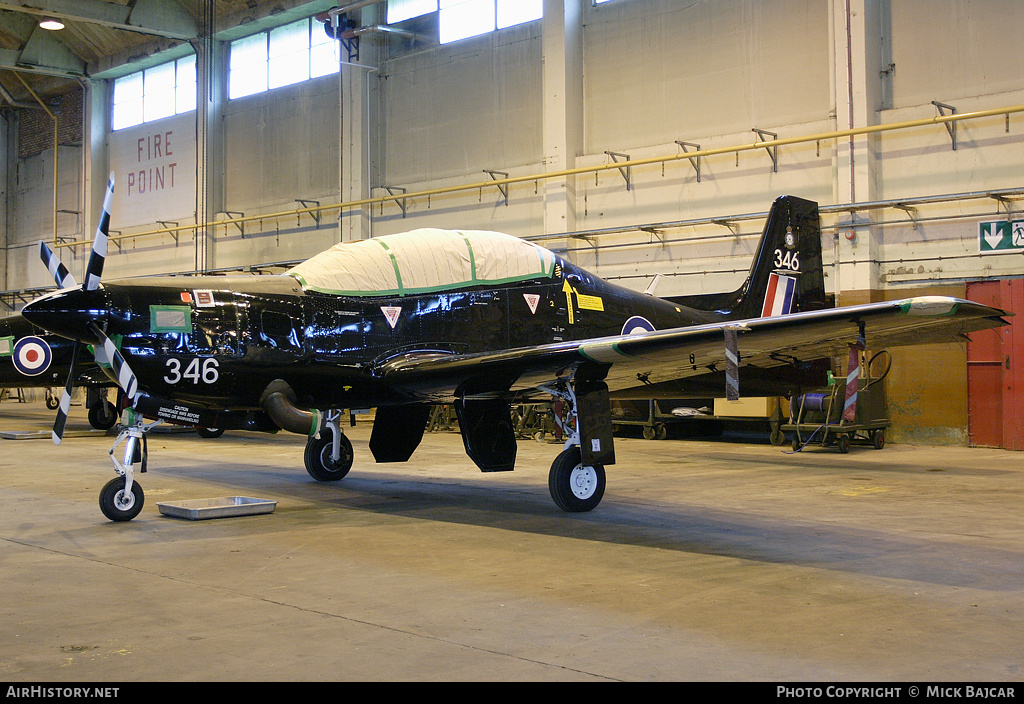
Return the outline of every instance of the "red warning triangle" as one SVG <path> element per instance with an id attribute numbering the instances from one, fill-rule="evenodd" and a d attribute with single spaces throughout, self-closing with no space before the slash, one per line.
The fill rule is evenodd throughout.
<path id="1" fill-rule="evenodd" d="M 525 300 L 531 311 L 534 315 L 536 313 L 540 297 L 538 294 L 532 294 L 524 293 L 523 295 Z"/>
<path id="2" fill-rule="evenodd" d="M 397 323 L 402 308 L 398 306 L 382 306 L 381 309 L 385 316 L 391 328 L 394 329 Z"/>

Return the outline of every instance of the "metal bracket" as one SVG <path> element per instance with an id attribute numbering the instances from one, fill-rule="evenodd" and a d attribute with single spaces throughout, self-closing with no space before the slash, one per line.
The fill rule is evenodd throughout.
<path id="1" fill-rule="evenodd" d="M 492 179 L 498 180 L 500 178 L 508 179 L 510 173 L 487 169 L 483 169 L 484 173 L 490 175 Z M 508 183 L 498 183 L 496 185 L 504 198 L 504 204 L 508 206 Z"/>
<path id="2" fill-rule="evenodd" d="M 769 141 L 778 139 L 778 134 L 757 128 L 752 128 L 752 131 L 758 135 L 760 141 Z M 777 168 L 778 164 L 777 157 L 777 145 L 765 148 L 772 160 L 773 166 L 772 173 L 777 173 Z M 772 139 L 770 140 L 765 140 L 766 135 Z"/>
<path id="3" fill-rule="evenodd" d="M 300 203 L 305 208 L 315 207 L 319 208 L 320 204 L 319 200 L 298 199 L 297 197 L 294 201 Z M 319 210 L 309 213 L 309 214 L 313 219 L 318 229 L 321 224 L 321 212 Z M 301 225 L 301 213 L 297 215 L 297 225 Z"/>
<path id="4" fill-rule="evenodd" d="M 997 203 L 997 212 L 1001 206 L 1005 206 L 1006 210 L 1006 223 L 1012 223 L 1014 212 L 1013 207 L 1015 200 L 998 194 L 989 194 L 989 197 L 993 198 Z"/>
<path id="5" fill-rule="evenodd" d="M 713 219 L 712 223 L 725 227 L 735 236 L 739 235 L 737 228 L 736 223 L 726 219 Z"/>
<path id="6" fill-rule="evenodd" d="M 244 212 L 234 211 L 224 211 L 218 211 L 217 215 L 218 214 L 222 214 L 227 215 L 232 218 L 241 218 L 245 216 Z M 235 222 L 229 224 L 234 224 L 239 230 L 241 237 L 244 238 L 245 236 L 244 223 L 239 223 Z"/>
<path id="7" fill-rule="evenodd" d="M 944 123 L 952 143 L 952 150 L 957 151 L 957 124 L 954 120 Z M 956 108 L 950 105 L 935 101 L 931 101 L 938 111 L 940 116 L 947 116 L 945 110 L 949 110 L 949 115 L 953 115 L 957 114 Z"/>
<path id="8" fill-rule="evenodd" d="M 701 159 L 700 155 L 695 157 L 687 157 L 696 172 L 696 179 L 698 183 L 701 181 Z M 685 153 L 689 151 L 686 147 L 692 147 L 696 151 L 700 151 L 700 146 L 699 144 L 676 140 L 675 142 L 683 151 Z"/>
<path id="9" fill-rule="evenodd" d="M 408 189 L 401 187 L 393 187 L 385 185 L 381 187 L 387 191 L 389 195 L 393 196 L 397 193 L 406 193 Z M 402 217 L 406 218 L 407 209 L 406 198 L 404 198 L 394 200 L 399 206 L 402 211 Z"/>
<path id="10" fill-rule="evenodd" d="M 631 190 L 631 166 L 625 166 L 618 169 L 620 173 L 623 177 L 626 183 L 626 189 L 627 191 Z M 612 158 L 613 162 L 618 163 L 621 158 L 626 163 L 632 158 L 626 154 L 606 150 L 604 153 Z"/>
<path id="11" fill-rule="evenodd" d="M 162 226 L 169 229 L 173 227 L 177 227 L 180 223 L 173 221 L 166 221 L 158 220 L 157 222 Z M 179 241 L 179 237 L 180 233 L 175 231 L 167 232 L 175 239 L 176 247 Z"/>
<path id="12" fill-rule="evenodd" d="M 896 209 L 904 211 L 912 221 L 914 230 L 919 230 L 919 224 L 917 221 L 917 208 L 901 203 L 896 203 L 892 206 Z"/>
<path id="13" fill-rule="evenodd" d="M 665 244 L 664 233 L 657 229 L 657 228 L 645 226 L 642 226 L 638 228 L 640 232 L 645 232 L 657 238 L 661 241 L 663 245 Z"/>
<path id="14" fill-rule="evenodd" d="M 118 248 L 118 252 L 123 252 L 123 248 L 121 243 L 121 239 L 120 237 L 122 233 L 120 230 L 108 230 L 108 241 L 113 242 Z"/>
<path id="15" fill-rule="evenodd" d="M 350 38 L 343 37 L 341 31 L 354 28 L 357 23 L 346 14 L 333 13 L 330 15 L 331 35 L 339 41 L 342 47 L 346 52 L 348 63 L 354 63 L 359 61 L 360 36 L 356 35 Z"/>

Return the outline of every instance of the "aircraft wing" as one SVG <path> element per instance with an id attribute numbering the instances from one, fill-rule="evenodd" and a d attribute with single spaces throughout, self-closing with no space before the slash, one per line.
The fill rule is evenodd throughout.
<path id="1" fill-rule="evenodd" d="M 1007 324 L 1004 311 L 957 298 L 928 296 L 770 317 L 692 326 L 652 332 L 580 340 L 476 354 L 452 354 L 440 352 L 410 352 L 382 363 L 374 372 L 390 387 L 424 400 L 439 400 L 460 393 L 471 395 L 538 389 L 572 375 L 578 367 L 587 365 L 606 372 L 604 379 L 611 391 L 676 380 L 726 369 L 726 330 L 736 330 L 740 366 L 770 367 L 848 354 L 849 347 L 863 333 L 868 349 L 878 350 L 898 346 L 961 341 L 967 333 Z"/>

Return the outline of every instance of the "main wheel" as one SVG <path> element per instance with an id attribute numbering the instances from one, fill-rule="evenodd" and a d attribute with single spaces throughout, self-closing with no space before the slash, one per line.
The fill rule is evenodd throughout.
<path id="1" fill-rule="evenodd" d="M 116 522 L 122 522 L 131 520 L 137 516 L 143 508 L 144 500 L 144 494 L 140 485 L 133 481 L 131 491 L 126 494 L 124 490 L 125 484 L 125 478 L 119 475 L 107 483 L 100 492 L 99 499 L 99 505 L 102 512 L 109 520 Z"/>
<path id="2" fill-rule="evenodd" d="M 553 462 L 549 474 L 549 492 L 556 505 L 563 510 L 569 512 L 585 512 L 594 509 L 600 502 L 603 497 L 606 482 L 604 467 L 599 464 L 586 466 L 582 464 L 580 447 L 572 447 L 559 454 Z"/>
<path id="3" fill-rule="evenodd" d="M 354 455 L 351 443 L 346 436 L 341 435 L 340 454 L 337 462 L 332 462 L 332 440 L 329 433 L 322 433 L 320 437 L 311 437 L 307 442 L 304 455 L 305 466 L 309 475 L 317 481 L 338 481 L 347 475 L 353 463 Z"/>

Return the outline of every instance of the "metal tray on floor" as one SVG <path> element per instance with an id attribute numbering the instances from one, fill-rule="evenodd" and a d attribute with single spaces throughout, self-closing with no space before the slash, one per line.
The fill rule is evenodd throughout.
<path id="1" fill-rule="evenodd" d="M 188 500 L 176 502 L 158 502 L 160 514 L 192 520 L 198 520 L 264 514 L 271 513 L 275 510 L 277 502 L 258 498 L 236 496 L 219 498 Z"/>

